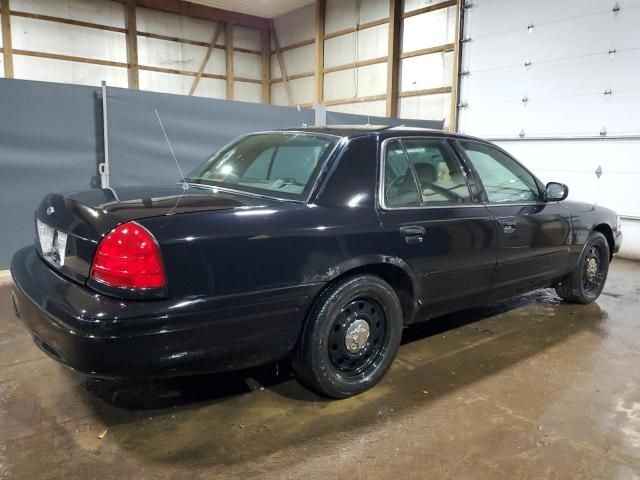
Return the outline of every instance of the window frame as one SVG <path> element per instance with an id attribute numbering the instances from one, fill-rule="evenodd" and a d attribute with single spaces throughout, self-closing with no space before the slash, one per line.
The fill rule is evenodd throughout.
<path id="1" fill-rule="evenodd" d="M 519 206 L 536 205 L 547 202 L 544 201 L 544 186 L 537 176 L 532 173 L 528 168 L 503 149 L 496 145 L 485 141 L 469 138 L 457 138 L 452 142 L 455 149 L 471 171 L 475 182 L 478 187 L 477 192 L 484 204 L 488 206 Z M 480 175 L 475 168 L 464 147 L 462 142 L 477 144 L 498 151 L 521 168 L 532 177 L 538 191 L 536 200 L 525 201 L 501 202 L 491 202 L 488 197 L 485 186 Z"/>
<path id="2" fill-rule="evenodd" d="M 458 150 L 450 141 L 450 137 L 430 135 L 405 135 L 386 138 L 381 142 L 377 194 L 378 197 L 377 204 L 381 209 L 386 211 L 405 210 L 417 210 L 480 207 L 484 207 L 484 205 L 478 197 L 478 193 L 473 181 L 470 177 L 474 172 L 470 170 L 464 159 L 460 157 Z M 448 145 L 455 160 L 459 166 L 470 194 L 470 202 L 461 204 L 455 203 L 436 205 L 431 205 L 425 204 L 410 206 L 387 206 L 385 198 L 386 191 L 385 178 L 386 158 L 389 144 L 397 140 L 404 153 L 410 166 L 416 187 L 421 201 L 423 200 L 420 190 L 416 172 L 410 157 L 407 153 L 402 140 L 419 140 L 438 141 Z"/>

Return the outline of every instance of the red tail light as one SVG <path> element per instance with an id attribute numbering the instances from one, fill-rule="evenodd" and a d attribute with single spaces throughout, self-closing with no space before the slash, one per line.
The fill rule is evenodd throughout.
<path id="1" fill-rule="evenodd" d="M 166 278 L 159 248 L 154 238 L 146 229 L 134 222 L 128 222 L 117 227 L 107 234 L 99 243 L 94 257 L 90 275 L 93 279 L 113 287 L 130 288 L 134 289 L 159 288 L 166 286 Z"/>

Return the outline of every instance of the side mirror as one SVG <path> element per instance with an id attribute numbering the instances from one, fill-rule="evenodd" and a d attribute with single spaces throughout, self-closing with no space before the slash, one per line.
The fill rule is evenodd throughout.
<path id="1" fill-rule="evenodd" d="M 556 182 L 550 182 L 546 185 L 544 197 L 545 197 L 545 201 L 561 201 L 567 198 L 569 191 L 568 186 L 564 184 Z"/>

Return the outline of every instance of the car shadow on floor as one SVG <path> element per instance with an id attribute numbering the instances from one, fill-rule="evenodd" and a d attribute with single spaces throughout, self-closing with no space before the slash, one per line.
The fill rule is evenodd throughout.
<path id="1" fill-rule="evenodd" d="M 371 425 L 380 420 L 412 409 L 452 393 L 472 383 L 491 376 L 587 329 L 598 332 L 606 314 L 597 304 L 578 306 L 561 303 L 550 292 L 538 291 L 499 304 L 467 310 L 406 328 L 397 360 L 382 382 L 372 390 L 353 398 L 340 401 L 329 401 L 305 389 L 295 381 L 286 362 L 240 372 L 140 382 L 87 381 L 77 387 L 95 413 L 112 431 L 110 438 L 134 453 L 158 463 L 185 462 L 196 465 L 241 462 L 318 436 Z"/>

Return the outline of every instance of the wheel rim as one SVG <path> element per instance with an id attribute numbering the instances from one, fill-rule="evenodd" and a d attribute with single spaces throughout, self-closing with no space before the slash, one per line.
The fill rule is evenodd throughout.
<path id="1" fill-rule="evenodd" d="M 385 351 L 388 334 L 388 324 L 385 312 L 381 305 L 375 300 L 371 298 L 357 298 L 344 306 L 334 320 L 330 332 L 328 341 L 329 357 L 333 366 L 345 376 L 353 377 L 365 375 L 375 368 L 380 363 L 378 361 Z"/>
<path id="2" fill-rule="evenodd" d="M 591 293 L 598 290 L 602 286 L 604 274 L 602 270 L 602 251 L 598 245 L 592 245 L 588 251 L 585 259 L 583 273 L 583 288 L 586 293 Z"/>

